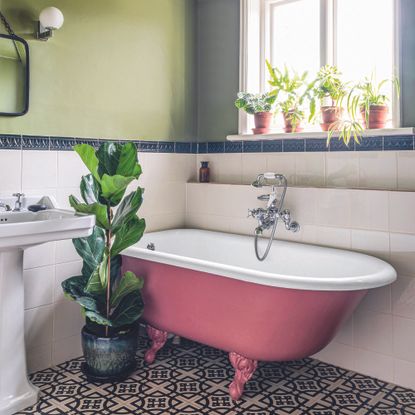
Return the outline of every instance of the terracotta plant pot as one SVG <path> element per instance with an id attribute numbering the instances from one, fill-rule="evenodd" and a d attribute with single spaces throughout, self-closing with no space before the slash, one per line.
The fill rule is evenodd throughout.
<path id="1" fill-rule="evenodd" d="M 284 131 L 287 133 L 295 132 L 299 132 L 303 131 L 303 128 L 301 126 L 301 122 L 296 125 L 295 130 L 294 130 L 290 115 L 294 112 L 292 111 L 287 112 L 289 113 L 283 113 L 283 115 L 285 126 Z"/>
<path id="2" fill-rule="evenodd" d="M 363 121 L 364 128 L 373 129 L 378 129 L 385 128 L 389 109 L 386 105 L 372 105 L 369 107 L 368 124 L 366 126 L 367 116 L 365 109 L 361 107 L 361 113 Z"/>
<path id="3" fill-rule="evenodd" d="M 334 124 L 341 120 L 343 112 L 343 108 L 341 108 L 334 106 L 322 106 L 321 108 L 322 122 L 320 125 L 322 129 L 322 131 L 329 131 Z"/>
<path id="4" fill-rule="evenodd" d="M 255 128 L 253 129 L 252 130 L 254 134 L 265 134 L 269 132 L 270 131 L 270 127 L 272 120 L 273 115 L 272 112 L 261 112 L 254 114 L 254 116 Z"/>

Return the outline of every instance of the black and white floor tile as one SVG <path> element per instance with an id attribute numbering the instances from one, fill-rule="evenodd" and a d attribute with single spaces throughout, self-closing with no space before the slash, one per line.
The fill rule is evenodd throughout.
<path id="1" fill-rule="evenodd" d="M 149 366 L 144 365 L 142 358 L 147 344 L 147 339 L 141 339 L 137 372 L 123 383 L 101 385 L 88 383 L 80 370 L 82 359 L 76 359 L 32 375 L 30 380 L 41 389 L 41 398 L 37 405 L 21 412 L 17 415 L 39 414 L 44 415 L 76 414 L 129 415 L 134 414 L 157 415 L 270 415 L 335 415 L 339 414 L 350 415 L 372 414 L 377 415 L 415 415 L 415 392 L 362 375 L 311 359 L 282 363 L 260 363 L 256 373 L 247 385 L 243 398 L 235 404 L 228 396 L 228 386 L 233 376 L 233 370 L 225 352 L 182 339 L 181 345 L 167 344 L 159 353 L 155 362 Z"/>

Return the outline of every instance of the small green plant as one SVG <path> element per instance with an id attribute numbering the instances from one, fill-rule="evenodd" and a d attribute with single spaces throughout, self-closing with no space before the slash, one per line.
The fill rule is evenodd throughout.
<path id="1" fill-rule="evenodd" d="M 329 100 L 332 107 L 342 108 L 343 100 L 347 94 L 347 84 L 342 81 L 341 76 L 342 75 L 337 66 L 331 65 L 326 65 L 321 67 L 315 79 L 310 86 L 312 89 L 312 97 L 310 100 L 310 122 L 315 118 L 316 110 L 316 99 L 320 101 L 320 105 L 323 106 L 326 99 Z"/>
<path id="2" fill-rule="evenodd" d="M 142 203 L 143 189 L 139 187 L 125 197 L 127 187 L 141 175 L 141 167 L 138 162 L 136 147 L 132 142 L 124 145 L 109 142 L 102 145 L 97 151 L 91 146 L 84 144 L 73 147 L 91 173 L 81 178 L 80 191 L 83 201 L 78 200 L 75 196 L 70 196 L 70 205 L 79 213 L 95 214 L 96 218 L 96 225 L 91 236 L 84 238 L 74 239 L 73 243 L 78 253 L 83 259 L 82 275 L 69 278 L 61 284 L 66 296 L 80 304 L 89 328 L 93 331 L 106 336 L 128 330 L 139 318 L 143 311 L 143 303 L 141 295 L 143 280 L 130 272 L 121 273 L 121 252 L 141 239 L 145 228 L 145 220 L 137 218 L 137 212 Z M 116 213 L 112 210 L 117 207 Z"/>
<path id="3" fill-rule="evenodd" d="M 276 96 L 268 93 L 260 94 L 255 94 L 243 92 L 239 92 L 237 95 L 237 98 L 235 102 L 235 106 L 239 109 L 243 110 L 249 114 L 254 114 L 262 112 L 271 112 L 274 104 L 276 100 Z"/>
<path id="4" fill-rule="evenodd" d="M 277 98 L 277 106 L 285 116 L 291 123 L 294 131 L 299 124 L 304 118 L 304 113 L 303 106 L 306 99 L 311 99 L 311 92 L 312 86 L 307 84 L 306 80 L 308 75 L 307 71 L 299 75 L 296 71 L 291 71 L 285 66 L 283 70 L 272 66 L 267 59 L 266 64 L 270 77 L 269 84 L 274 89 L 269 93 Z"/>
<path id="5" fill-rule="evenodd" d="M 348 96 L 348 104 L 347 104 L 349 113 L 353 119 L 356 119 L 359 111 L 365 114 L 366 122 L 368 122 L 370 107 L 375 105 L 382 106 L 387 105 L 391 98 L 385 94 L 384 91 L 385 86 L 389 83 L 391 83 L 399 97 L 400 91 L 400 86 L 399 79 L 395 77 L 391 79 L 384 79 L 379 82 L 377 82 L 373 73 L 370 77 L 367 77 L 352 88 Z"/>

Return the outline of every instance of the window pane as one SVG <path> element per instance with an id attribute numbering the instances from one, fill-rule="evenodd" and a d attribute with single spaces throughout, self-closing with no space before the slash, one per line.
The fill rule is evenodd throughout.
<path id="1" fill-rule="evenodd" d="M 378 81 L 387 78 L 391 78 L 393 74 L 394 52 L 394 0 L 337 0 L 338 7 L 337 22 L 337 64 L 347 80 L 357 81 L 374 73 Z M 391 96 L 392 89 L 389 83 L 384 90 Z"/>
<path id="2" fill-rule="evenodd" d="M 299 72 L 307 71 L 314 72 L 318 70 L 320 66 L 320 0 L 298 0 L 278 2 L 271 6 L 271 59 L 273 66 L 281 67 L 285 64 Z"/>

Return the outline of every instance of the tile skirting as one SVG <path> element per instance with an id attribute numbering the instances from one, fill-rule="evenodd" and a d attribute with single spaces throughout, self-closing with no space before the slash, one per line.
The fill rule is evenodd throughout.
<path id="1" fill-rule="evenodd" d="M 118 142 L 134 142 L 139 152 L 162 153 L 195 154 L 246 153 L 292 153 L 315 152 L 338 152 L 381 151 L 415 151 L 415 134 L 397 135 L 390 135 L 363 137 L 360 143 L 351 142 L 349 147 L 334 137 L 328 146 L 326 138 L 296 138 L 262 139 L 242 141 L 187 142 L 175 141 L 123 140 L 117 139 L 111 140 Z M 110 139 L 101 139 L 66 137 L 58 137 L 0 134 L 0 150 L 17 150 L 72 151 L 74 145 L 84 143 L 97 147 L 102 143 Z"/>

